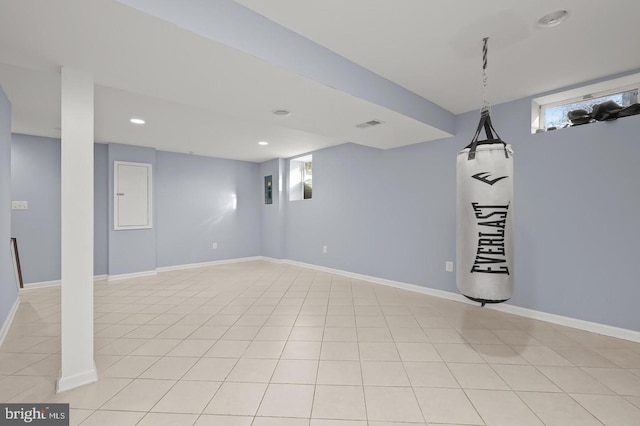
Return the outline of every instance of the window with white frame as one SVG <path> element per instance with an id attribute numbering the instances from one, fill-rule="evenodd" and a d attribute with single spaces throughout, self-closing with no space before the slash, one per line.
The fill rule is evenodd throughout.
<path id="1" fill-rule="evenodd" d="M 568 116 L 569 111 L 584 110 L 591 114 L 593 106 L 609 101 L 613 101 L 621 107 L 625 107 L 639 102 L 640 73 L 611 80 L 534 99 L 532 103 L 532 133 L 568 127 L 572 124 Z"/>
<path id="2" fill-rule="evenodd" d="M 290 201 L 298 200 L 311 199 L 312 197 L 312 155 L 308 155 L 301 157 L 291 159 L 289 163 L 289 197 Z"/>

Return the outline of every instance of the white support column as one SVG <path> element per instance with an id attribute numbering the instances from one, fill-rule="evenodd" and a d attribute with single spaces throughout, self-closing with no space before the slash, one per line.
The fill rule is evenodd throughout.
<path id="1" fill-rule="evenodd" d="M 93 269 L 94 171 L 94 84 L 92 75 L 84 72 L 63 67 L 61 71 L 61 108 L 62 112 L 61 171 L 61 265 L 62 272 L 61 301 L 61 374 L 57 384 L 57 391 L 61 392 L 97 381 L 97 375 L 94 361 L 93 306 Z"/>

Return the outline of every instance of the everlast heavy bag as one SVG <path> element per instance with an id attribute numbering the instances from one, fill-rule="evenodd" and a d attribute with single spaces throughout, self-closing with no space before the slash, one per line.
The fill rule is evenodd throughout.
<path id="1" fill-rule="evenodd" d="M 513 295 L 514 281 L 513 210 L 513 153 L 510 146 L 501 140 L 491 123 L 489 112 L 484 110 L 478 128 L 470 145 L 460 152 L 457 157 L 457 205 L 456 250 L 457 265 L 456 272 L 457 286 L 460 292 L 468 298 L 481 303 L 496 303 L 508 300 Z M 477 141 L 483 127 L 488 140 Z"/>

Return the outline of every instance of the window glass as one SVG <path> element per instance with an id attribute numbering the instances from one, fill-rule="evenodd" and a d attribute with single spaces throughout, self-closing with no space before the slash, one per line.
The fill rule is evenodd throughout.
<path id="1" fill-rule="evenodd" d="M 312 161 L 307 161 L 309 162 L 304 162 L 302 170 L 303 176 L 302 175 L 303 187 L 303 199 L 312 199 Z"/>
<path id="2" fill-rule="evenodd" d="M 590 113 L 594 105 L 608 101 L 612 101 L 623 107 L 625 107 L 638 102 L 638 89 L 602 96 L 551 106 L 542 106 L 543 124 L 542 128 L 549 129 L 550 127 L 561 128 L 571 124 L 567 114 L 571 111 L 582 109 Z"/>
<path id="3" fill-rule="evenodd" d="M 292 201 L 308 199 L 312 199 L 312 155 L 308 155 L 296 158 L 289 160 L 289 200 Z"/>

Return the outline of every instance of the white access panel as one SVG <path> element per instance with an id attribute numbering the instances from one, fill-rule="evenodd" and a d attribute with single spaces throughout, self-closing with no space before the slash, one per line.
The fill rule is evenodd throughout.
<path id="1" fill-rule="evenodd" d="M 114 161 L 114 230 L 148 229 L 152 227 L 152 165 L 145 163 L 136 163 L 130 162 Z"/>

